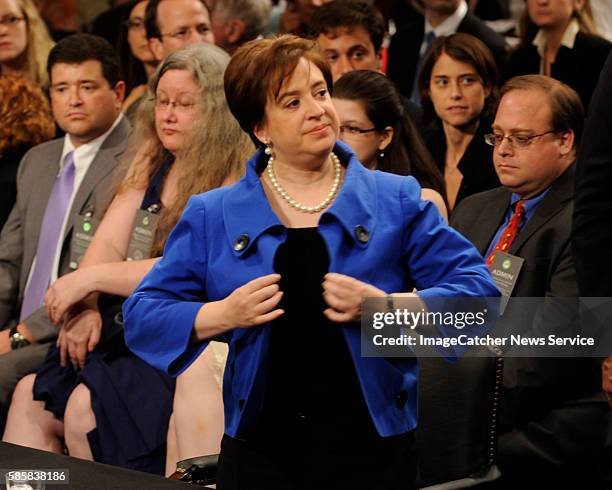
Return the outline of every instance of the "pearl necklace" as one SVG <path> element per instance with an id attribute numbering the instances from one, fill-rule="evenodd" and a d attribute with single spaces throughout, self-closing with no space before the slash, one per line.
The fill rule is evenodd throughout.
<path id="1" fill-rule="evenodd" d="M 317 213 L 326 208 L 333 199 L 339 187 L 341 175 L 341 164 L 339 159 L 332 151 L 331 158 L 334 166 L 335 172 L 332 188 L 324 200 L 316 206 L 307 206 L 299 203 L 288 194 L 278 181 L 274 172 L 273 167 L 274 157 L 270 156 L 266 170 L 269 178 L 272 184 L 273 189 L 292 207 L 299 211 L 312 214 Z"/>

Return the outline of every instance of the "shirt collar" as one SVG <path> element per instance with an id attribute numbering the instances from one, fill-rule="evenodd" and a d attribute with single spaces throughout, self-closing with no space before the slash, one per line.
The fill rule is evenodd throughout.
<path id="1" fill-rule="evenodd" d="M 430 32 L 434 32 L 437 37 L 450 35 L 455 33 L 468 12 L 468 7 L 466 1 L 462 0 L 453 14 L 446 19 L 434 29 L 426 18 L 425 21 L 425 36 Z"/>
<path id="2" fill-rule="evenodd" d="M 60 169 L 63 164 L 66 156 L 69 152 L 74 152 L 73 156 L 75 164 L 77 166 L 79 161 L 88 158 L 92 159 L 96 154 L 106 139 L 110 134 L 118 125 L 121 121 L 123 117 L 123 113 L 120 113 L 111 126 L 106 132 L 90 141 L 75 148 L 68 134 L 65 135 L 63 148 L 60 161 Z"/>
<path id="3" fill-rule="evenodd" d="M 576 37 L 580 30 L 579 22 L 575 19 L 572 19 L 568 25 L 561 40 L 561 45 L 573 50 L 576 38 Z M 537 46 L 537 50 L 541 57 L 545 57 L 546 41 L 545 35 L 542 29 L 539 29 L 531 45 Z"/>
<path id="4" fill-rule="evenodd" d="M 544 191 L 537 195 L 531 198 L 524 200 L 524 209 L 525 217 L 523 221 L 524 223 L 528 221 L 533 215 L 537 207 L 550 191 L 551 187 L 547 187 Z M 516 193 L 512 193 L 510 203 L 511 201 L 511 207 L 510 214 L 512 214 L 515 204 L 520 200 L 524 198 Z"/>
<path id="5" fill-rule="evenodd" d="M 234 244 L 240 237 L 247 236 L 247 245 L 234 252 L 241 255 L 248 250 L 264 232 L 273 228 L 283 228 L 282 223 L 271 209 L 260 180 L 260 175 L 266 165 L 267 159 L 260 148 L 247 163 L 245 175 L 240 182 L 229 188 L 223 200 L 223 217 L 230 243 Z M 339 140 L 333 150 L 343 163 L 347 162 L 344 180 L 337 196 L 330 208 L 321 215 L 320 224 L 336 219 L 360 247 L 366 247 L 367 243 L 360 242 L 354 231 L 360 226 L 364 228 L 371 234 L 374 226 L 375 188 L 372 172 L 368 170 L 359 162 L 351 149 Z"/>

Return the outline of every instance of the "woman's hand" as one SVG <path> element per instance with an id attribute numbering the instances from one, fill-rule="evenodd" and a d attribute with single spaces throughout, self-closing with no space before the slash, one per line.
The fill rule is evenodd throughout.
<path id="1" fill-rule="evenodd" d="M 361 311 L 362 301 L 368 297 L 384 297 L 388 294 L 373 286 L 346 275 L 335 273 L 329 273 L 324 276 L 323 289 L 324 289 L 323 296 L 325 301 L 330 308 L 326 309 L 324 313 L 328 319 L 334 322 L 343 323 L 355 321 L 359 321 L 361 317 Z"/>
<path id="2" fill-rule="evenodd" d="M 102 321 L 101 316 L 98 310 L 93 308 L 84 308 L 66 322 L 59 332 L 57 344 L 60 354 L 60 365 L 65 368 L 67 364 L 67 356 L 75 369 L 84 368 L 88 352 L 92 352 L 99 342 L 102 328 Z"/>
<path id="3" fill-rule="evenodd" d="M 269 274 L 271 275 L 262 276 L 251 281 L 233 291 L 228 297 L 223 300 L 225 307 L 224 312 L 228 328 L 247 328 L 270 322 L 281 316 L 285 311 L 281 309 L 274 309 L 282 298 L 283 292 L 279 290 L 278 283 L 281 277 L 279 274 Z"/>
<path id="4" fill-rule="evenodd" d="M 56 280 L 49 288 L 46 293 L 44 300 L 48 317 L 52 323 L 59 325 L 64 317 L 71 307 L 89 295 L 93 290 L 91 286 L 93 281 L 91 280 L 88 268 L 86 267 L 64 275 Z"/>

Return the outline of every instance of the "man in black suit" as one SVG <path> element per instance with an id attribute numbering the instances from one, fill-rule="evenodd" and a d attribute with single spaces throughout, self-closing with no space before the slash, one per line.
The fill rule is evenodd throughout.
<path id="1" fill-rule="evenodd" d="M 601 73 L 597 87 L 593 95 L 581 148 L 577 159 L 575 201 L 573 220 L 572 241 L 573 252 L 580 295 L 584 297 L 612 297 L 612 208 L 612 200 L 609 193 L 612 188 L 612 139 L 609 132 L 612 127 L 612 54 L 610 54 Z M 602 387 L 612 408 L 612 355 L 602 363 Z M 608 458 L 612 458 L 612 422 L 608 430 Z M 612 318 L 605 318 L 602 323 L 609 328 Z M 612 474 L 610 474 L 608 484 L 612 486 Z"/>
<path id="2" fill-rule="evenodd" d="M 473 242 L 485 258 L 500 253 L 512 220 L 518 225 L 518 230 L 504 251 L 524 261 L 511 295 L 518 297 L 577 297 L 578 289 L 571 247 L 571 221 L 573 209 L 574 163 L 583 126 L 584 112 L 578 95 L 573 89 L 553 79 L 538 74 L 513 78 L 504 86 L 489 142 L 495 146 L 494 162 L 502 187 L 471 196 L 460 203 L 453 214 L 451 224 Z M 510 488 L 523 483 L 576 488 L 598 488 L 601 480 L 603 444 L 608 408 L 600 388 L 601 382 L 593 359 L 521 358 L 508 356 L 505 360 L 502 396 L 498 462 L 504 481 Z"/>
<path id="3" fill-rule="evenodd" d="M 428 48 L 436 37 L 449 35 L 458 32 L 468 33 L 483 41 L 492 51 L 502 77 L 505 72 L 506 62 L 506 45 L 503 37 L 491 29 L 481 20 L 469 11 L 466 0 L 423 0 L 424 8 L 424 15 L 405 25 L 393 36 L 389 49 L 389 56 L 388 75 L 398 86 L 404 95 L 412 97 L 418 72 L 418 67 Z"/>

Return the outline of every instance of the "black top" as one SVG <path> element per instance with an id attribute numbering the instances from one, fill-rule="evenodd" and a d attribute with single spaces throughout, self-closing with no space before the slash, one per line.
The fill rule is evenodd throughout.
<path id="1" fill-rule="evenodd" d="M 145 192 L 140 209 L 146 210 L 153 205 L 157 205 L 159 210 L 162 206 L 161 196 L 165 179 L 168 172 L 175 159 L 174 156 L 169 156 L 162 164 L 160 167 L 152 177 L 148 187 Z"/>
<path id="2" fill-rule="evenodd" d="M 610 42 L 598 36 L 579 32 L 576 37 L 573 49 L 561 45 L 554 63 L 551 67 L 551 76 L 573 88 L 580 96 L 586 112 L 588 110 L 591 97 L 599 79 L 600 74 L 612 46 Z M 539 73 L 541 59 L 535 45 L 520 46 L 510 55 L 509 72 L 510 77 L 519 75 Z"/>
<path id="3" fill-rule="evenodd" d="M 465 197 L 500 186 L 493 162 L 493 147 L 486 144 L 483 136 L 492 130 L 489 122 L 481 121 L 479 127 L 457 166 L 463 176 L 454 207 Z M 424 140 L 443 176 L 444 174 L 447 147 L 445 134 L 441 123 L 437 121 L 424 130 Z"/>
<path id="4" fill-rule="evenodd" d="M 273 323 L 271 327 L 267 388 L 263 411 L 258 427 L 268 438 L 271 431 L 289 427 L 302 420 L 314 421 L 333 430 L 348 419 L 353 422 L 352 427 L 367 427 L 373 425 L 366 407 L 357 376 L 340 324 L 329 321 L 322 312 L 328 307 L 324 302 L 322 284 L 324 275 L 328 272 L 329 258 L 324 241 L 316 228 L 289 228 L 287 240 L 279 247 L 274 262 L 274 270 L 281 275 L 280 287 L 284 294 L 280 306 L 286 313 Z"/>
<path id="5" fill-rule="evenodd" d="M 0 154 L 0 230 L 2 229 L 16 201 L 16 177 L 19 164 L 28 147 L 24 146 L 12 149 Z"/>

